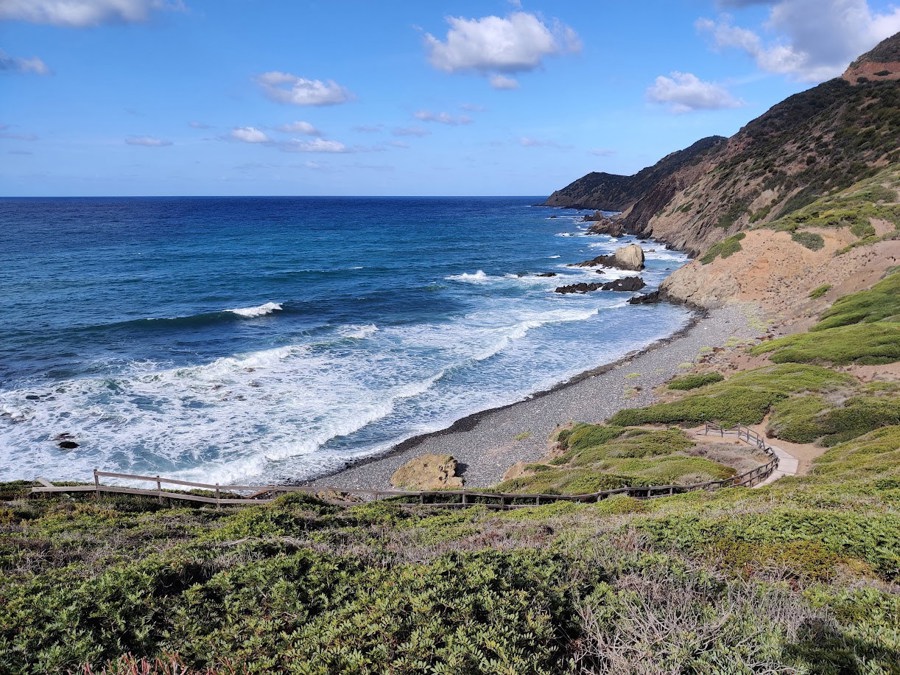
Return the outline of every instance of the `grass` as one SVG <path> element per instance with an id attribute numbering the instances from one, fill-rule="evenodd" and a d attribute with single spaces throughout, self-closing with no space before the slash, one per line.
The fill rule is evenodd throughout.
<path id="1" fill-rule="evenodd" d="M 822 236 L 818 234 L 805 231 L 793 231 L 791 235 L 792 240 L 800 244 L 810 250 L 815 251 L 819 250 L 824 247 L 824 240 Z"/>

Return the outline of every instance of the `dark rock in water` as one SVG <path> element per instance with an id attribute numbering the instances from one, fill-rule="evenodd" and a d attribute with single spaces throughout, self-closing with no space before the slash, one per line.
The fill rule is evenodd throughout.
<path id="1" fill-rule="evenodd" d="M 556 219 L 559 217 L 556 215 L 552 215 L 551 214 L 550 219 Z"/>
<path id="2" fill-rule="evenodd" d="M 557 276 L 557 273 L 553 272 L 543 272 L 545 273 L 540 273 L 536 274 L 537 277 L 541 277 L 548 278 Z"/>
<path id="3" fill-rule="evenodd" d="M 62 449 L 68 450 L 78 448 L 79 444 L 73 441 L 69 440 L 63 440 L 58 443 L 58 447 Z"/>
<path id="4" fill-rule="evenodd" d="M 662 301 L 659 291 L 653 291 L 653 292 L 633 297 L 628 300 L 629 304 L 656 304 Z"/>
<path id="5" fill-rule="evenodd" d="M 605 271 L 603 270 L 595 270 L 595 273 L 599 275 L 601 275 L 605 274 Z"/>
<path id="6" fill-rule="evenodd" d="M 25 399 L 31 401 L 36 401 L 41 399 L 38 395 L 30 394 L 25 396 Z"/>
<path id="7" fill-rule="evenodd" d="M 645 282 L 639 277 L 627 277 L 602 284 L 601 289 L 603 290 L 618 291 L 628 291 L 626 292 L 636 291 L 646 286 Z"/>
<path id="8" fill-rule="evenodd" d="M 600 255 L 593 259 L 577 263 L 569 264 L 568 267 L 591 267 L 602 266 L 611 267 L 615 266 L 615 255 Z"/>
<path id="9" fill-rule="evenodd" d="M 619 237 L 626 234 L 621 220 L 608 218 L 600 212 L 596 212 L 592 215 L 584 217 L 584 221 L 595 223 L 587 229 L 587 234 L 603 235 L 607 235 L 615 237 Z"/>
<path id="10" fill-rule="evenodd" d="M 585 293 L 601 289 L 604 285 L 600 283 L 585 283 L 580 283 L 559 287 L 555 289 L 556 293 L 564 294 L 575 293 Z"/>

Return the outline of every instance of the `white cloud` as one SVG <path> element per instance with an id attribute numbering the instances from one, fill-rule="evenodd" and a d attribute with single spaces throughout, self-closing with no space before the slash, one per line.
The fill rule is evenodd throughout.
<path id="1" fill-rule="evenodd" d="M 350 151 L 342 142 L 318 138 L 317 139 L 302 141 L 295 139 L 279 145 L 281 149 L 292 152 L 317 153 L 344 153 Z"/>
<path id="2" fill-rule="evenodd" d="M 352 94 L 345 88 L 332 80 L 325 82 L 318 80 L 311 80 L 288 73 L 276 71 L 271 71 L 259 75 L 256 79 L 267 97 L 276 102 L 304 106 L 321 106 L 345 103 L 353 98 Z"/>
<path id="3" fill-rule="evenodd" d="M 767 44 L 757 32 L 733 25 L 731 16 L 722 16 L 718 20 L 700 19 L 697 23 L 698 29 L 711 35 L 717 48 L 737 48 L 751 56 L 759 68 L 767 72 L 787 75 L 796 80 L 816 82 L 840 75 L 854 58 L 874 47 L 878 42 L 900 31 L 900 8 L 892 8 L 883 14 L 872 12 L 867 0 L 720 0 L 719 6 L 737 8 L 753 4 L 771 6 L 765 27 L 775 37 Z"/>
<path id="4" fill-rule="evenodd" d="M 519 88 L 519 82 L 514 78 L 498 74 L 491 76 L 489 81 L 492 88 L 499 90 L 514 90 Z"/>
<path id="5" fill-rule="evenodd" d="M 272 141 L 263 131 L 251 126 L 234 128 L 230 133 L 230 139 L 237 140 L 242 142 L 259 144 L 260 143 L 268 143 Z"/>
<path id="6" fill-rule="evenodd" d="M 428 122 L 433 122 L 452 126 L 467 125 L 472 123 L 472 119 L 467 116 L 454 116 L 444 112 L 435 113 L 427 110 L 421 110 L 413 114 L 415 118 L 421 121 Z"/>
<path id="7" fill-rule="evenodd" d="M 684 73 L 675 71 L 671 73 L 671 77 L 661 76 L 657 77 L 655 83 L 647 90 L 646 95 L 651 101 L 670 104 L 671 109 L 677 113 L 681 113 L 703 109 L 709 110 L 740 107 L 743 103 L 731 95 L 727 90 L 720 86 L 709 82 L 704 82 L 691 73 Z"/>
<path id="8" fill-rule="evenodd" d="M 150 136 L 133 136 L 125 139 L 125 143 L 129 145 L 149 147 L 160 147 L 171 146 L 173 142 Z"/>
<path id="9" fill-rule="evenodd" d="M 564 145 L 552 140 L 540 139 L 529 137 L 521 137 L 518 142 L 522 147 L 531 148 L 543 147 L 561 149 L 567 150 L 573 146 Z"/>
<path id="10" fill-rule="evenodd" d="M 422 137 L 429 135 L 431 132 L 421 127 L 415 126 L 408 127 L 404 127 L 394 128 L 391 133 L 395 136 Z"/>
<path id="11" fill-rule="evenodd" d="M 0 71 L 4 71 L 24 73 L 30 73 L 40 75 L 49 75 L 51 71 L 47 65 L 38 57 L 27 58 L 15 57 L 9 55 L 4 51 L 0 49 Z"/>
<path id="12" fill-rule="evenodd" d="M 134 23 L 146 21 L 152 12 L 162 10 L 180 10 L 185 8 L 180 0 L 0 0 L 0 20 L 15 20 L 41 24 L 49 24 L 70 27 L 87 27 L 110 23 Z"/>
<path id="13" fill-rule="evenodd" d="M 556 20 L 549 26 L 535 15 L 524 12 L 514 12 L 507 17 L 489 16 L 478 19 L 467 19 L 460 17 L 447 17 L 450 28 L 444 42 L 430 34 L 424 36 L 431 64 L 436 68 L 449 73 L 464 72 L 476 72 L 487 75 L 533 71 L 541 65 L 544 57 L 580 51 L 581 45 L 577 32 Z"/>
<path id="14" fill-rule="evenodd" d="M 321 133 L 315 126 L 308 122 L 302 121 L 297 121 L 286 124 L 277 127 L 277 130 L 285 133 L 296 133 L 313 136 L 321 136 Z"/>

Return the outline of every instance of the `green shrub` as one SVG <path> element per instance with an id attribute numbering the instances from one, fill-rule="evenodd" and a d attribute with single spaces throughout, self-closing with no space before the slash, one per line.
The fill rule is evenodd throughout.
<path id="1" fill-rule="evenodd" d="M 900 271 L 895 271 L 869 289 L 840 298 L 823 314 L 820 321 L 810 330 L 817 331 L 864 322 L 872 322 L 895 319 L 900 316 Z"/>
<path id="2" fill-rule="evenodd" d="M 816 288 L 810 292 L 808 297 L 811 299 L 817 299 L 825 294 L 832 288 L 832 284 L 825 284 Z"/>
<path id="3" fill-rule="evenodd" d="M 791 235 L 792 240 L 813 251 L 819 250 L 824 247 L 824 240 L 820 234 L 803 231 L 793 231 Z"/>
<path id="4" fill-rule="evenodd" d="M 742 249 L 740 241 L 746 237 L 745 233 L 741 232 L 713 245 L 700 259 L 700 262 L 705 265 L 710 263 L 718 257 L 726 258 Z"/>
<path id="5" fill-rule="evenodd" d="M 673 379 L 667 385 L 668 388 L 674 390 L 689 390 L 697 388 L 724 380 L 724 376 L 717 372 L 709 372 L 695 374 Z"/>
<path id="6" fill-rule="evenodd" d="M 765 342 L 751 349 L 751 354 L 771 353 L 770 359 L 776 363 L 829 363 L 843 365 L 853 363 L 867 365 L 892 363 L 900 360 L 900 322 L 883 322 L 852 324 L 815 332 L 801 333 Z"/>

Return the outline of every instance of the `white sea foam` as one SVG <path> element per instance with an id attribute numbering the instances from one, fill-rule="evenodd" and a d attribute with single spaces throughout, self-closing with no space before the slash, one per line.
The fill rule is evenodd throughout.
<path id="1" fill-rule="evenodd" d="M 267 302 L 265 304 L 253 307 L 231 309 L 225 310 L 245 318 L 254 318 L 264 316 L 282 310 L 282 303 Z"/>
<path id="2" fill-rule="evenodd" d="M 474 273 L 464 273 L 456 275 L 452 275 L 445 277 L 446 280 L 477 284 L 482 284 L 489 283 L 496 278 L 488 276 L 483 270 L 479 270 Z"/>
<path id="3" fill-rule="evenodd" d="M 346 338 L 357 339 L 364 339 L 373 335 L 379 330 L 377 326 L 373 324 L 368 324 L 366 325 L 348 325 L 341 327 L 339 332 Z"/>

